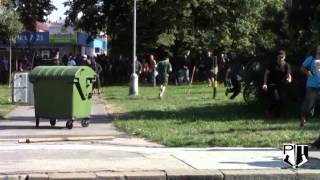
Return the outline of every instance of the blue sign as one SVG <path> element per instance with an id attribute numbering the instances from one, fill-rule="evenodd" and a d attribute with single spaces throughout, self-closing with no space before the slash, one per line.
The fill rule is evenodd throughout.
<path id="1" fill-rule="evenodd" d="M 33 45 L 45 45 L 49 44 L 49 32 L 23 32 L 19 34 L 16 39 L 16 44 L 20 44 L 24 45 L 28 44 Z"/>
<path id="2" fill-rule="evenodd" d="M 89 37 L 87 33 L 77 32 L 77 45 L 87 46 L 88 45 L 87 40 L 88 36 Z"/>

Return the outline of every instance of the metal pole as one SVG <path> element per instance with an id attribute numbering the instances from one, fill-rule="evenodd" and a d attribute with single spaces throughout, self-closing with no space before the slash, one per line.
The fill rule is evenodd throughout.
<path id="1" fill-rule="evenodd" d="M 136 22 L 137 6 L 137 0 L 134 0 L 134 4 L 133 21 L 133 70 L 130 81 L 130 90 L 129 95 L 137 96 L 138 94 L 138 75 L 136 73 L 136 63 L 137 59 L 136 54 Z"/>
<path id="2" fill-rule="evenodd" d="M 136 22 L 137 24 L 136 19 L 137 8 L 136 6 L 137 0 L 134 0 L 134 12 L 133 27 L 133 71 L 135 74 L 136 70 Z"/>
<path id="3" fill-rule="evenodd" d="M 11 77 L 12 71 L 12 44 L 10 39 L 10 45 L 9 49 L 10 47 L 9 52 L 9 87 L 11 87 L 11 83 L 12 79 Z"/>
<path id="4" fill-rule="evenodd" d="M 218 75 L 218 65 L 217 56 L 214 56 L 213 61 L 214 71 L 214 75 L 213 90 L 213 98 L 215 99 L 217 95 L 218 79 L 217 81 Z"/>

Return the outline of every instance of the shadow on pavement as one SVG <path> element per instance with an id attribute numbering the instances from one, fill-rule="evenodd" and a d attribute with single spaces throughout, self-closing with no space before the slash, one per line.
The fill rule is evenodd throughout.
<path id="1" fill-rule="evenodd" d="M 37 130 L 54 130 L 65 129 L 65 127 L 57 127 L 45 126 L 41 126 L 37 128 L 34 126 L 18 126 L 10 125 L 6 125 L 4 126 L 0 126 L 0 130 L 13 130 L 11 129 L 20 130 L 32 130 L 30 129 Z"/>
<path id="2" fill-rule="evenodd" d="M 111 120 L 106 117 L 108 116 L 104 115 L 92 115 L 90 119 L 90 123 L 111 123 Z M 35 117 L 33 116 L 13 116 L 11 117 L 5 119 L 5 120 L 14 122 L 15 121 L 26 121 L 35 122 Z M 43 121 L 43 122 L 48 121 L 49 123 L 49 119 L 43 118 L 41 118 L 40 122 Z M 65 119 L 61 119 L 61 121 L 67 120 Z M 81 120 L 80 118 L 79 120 Z"/>
<path id="3" fill-rule="evenodd" d="M 223 164 L 231 164 L 233 165 L 238 164 L 242 165 L 246 164 L 246 165 L 254 167 L 269 168 L 283 168 L 287 166 L 281 161 L 283 160 L 275 160 L 273 161 L 258 161 L 245 163 L 243 162 L 231 162 L 233 161 L 227 162 L 220 162 Z"/>
<path id="4" fill-rule="evenodd" d="M 249 166 L 267 168 L 291 168 L 283 162 L 283 160 L 279 158 L 273 158 L 272 161 L 261 161 L 245 162 L 232 162 L 234 161 L 220 162 L 223 164 L 246 164 Z M 305 169 L 319 169 L 320 167 L 320 159 L 316 158 L 309 158 L 307 163 L 301 166 L 300 168 Z"/>
<path id="5" fill-rule="evenodd" d="M 26 130 L 30 129 L 39 130 L 47 129 L 50 130 L 65 129 L 65 127 L 54 127 L 48 126 L 48 125 L 50 121 L 49 119 L 41 118 L 40 121 L 40 126 L 39 128 L 35 128 L 35 117 L 31 116 L 15 116 L 8 118 L 4 121 L 0 122 L 0 130 Z M 112 122 L 104 115 L 92 115 L 90 119 L 90 124 L 109 124 Z M 68 120 L 64 119 L 62 119 L 57 121 L 65 123 Z M 79 120 L 75 120 L 75 123 L 80 123 L 82 119 L 77 119 Z M 42 126 L 43 123 L 46 126 Z M 26 123 L 21 123 L 23 122 L 28 122 Z"/>
<path id="6" fill-rule="evenodd" d="M 265 151 L 274 151 L 277 149 L 271 149 L 273 148 L 268 149 L 262 148 L 209 148 L 205 149 L 187 149 L 183 151 L 209 151 L 207 152 L 213 151 L 220 152 L 218 151 L 224 152 L 231 151 L 229 152 L 236 151 L 234 152 L 239 152 L 244 151 L 242 152 L 254 151 L 258 152 Z"/>

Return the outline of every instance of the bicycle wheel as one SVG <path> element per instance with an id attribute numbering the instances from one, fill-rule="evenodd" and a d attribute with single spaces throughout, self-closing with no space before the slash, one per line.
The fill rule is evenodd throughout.
<path id="1" fill-rule="evenodd" d="M 258 91 L 257 87 L 251 84 L 246 86 L 245 87 L 243 91 L 243 96 L 244 100 L 247 104 L 251 104 L 257 102 L 258 100 Z"/>

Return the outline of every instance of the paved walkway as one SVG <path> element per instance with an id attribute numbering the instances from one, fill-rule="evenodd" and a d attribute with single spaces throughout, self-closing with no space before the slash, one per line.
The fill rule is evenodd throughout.
<path id="1" fill-rule="evenodd" d="M 75 123 L 75 128 L 71 130 L 66 129 L 64 121 L 58 122 L 56 128 L 51 128 L 48 121 L 41 122 L 39 130 L 34 128 L 35 122 L 33 113 L 33 108 L 28 106 L 19 106 L 8 115 L 6 120 L 0 120 L 0 174 L 40 173 L 49 172 L 85 172 L 108 171 L 122 171 L 181 170 L 191 171 L 195 170 L 238 169 L 277 169 L 286 168 L 282 161 L 282 151 L 277 149 L 269 148 L 168 148 L 142 139 L 130 137 L 121 132 L 117 131 L 106 117 L 104 106 L 96 96 L 93 103 L 92 122 L 88 128 L 82 128 L 80 124 Z M 109 141 L 69 142 L 27 144 L 20 144 L 16 142 L 19 138 L 42 137 L 69 137 L 72 136 L 80 137 L 93 136 L 114 136 L 115 140 Z M 303 167 L 316 169 L 320 168 L 320 152 L 312 151 L 310 154 L 310 161 Z"/>

